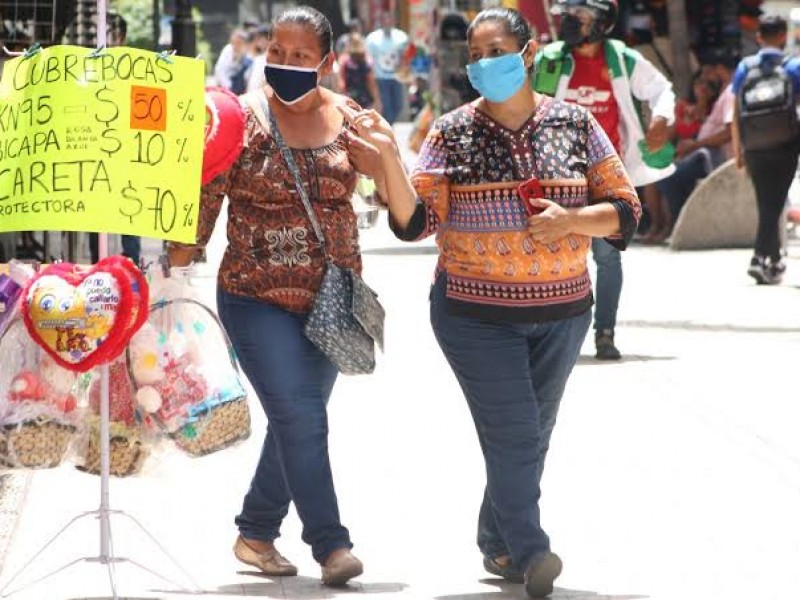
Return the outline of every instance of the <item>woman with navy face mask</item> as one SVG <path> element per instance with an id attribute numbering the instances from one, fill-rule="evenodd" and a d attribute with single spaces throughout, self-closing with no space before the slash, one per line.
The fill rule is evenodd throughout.
<path id="1" fill-rule="evenodd" d="M 319 80 L 332 70 L 331 25 L 321 13 L 307 6 L 288 9 L 274 20 L 265 62 L 266 87 L 243 96 L 247 116 L 245 146 L 233 167 L 202 189 L 197 245 L 172 244 L 169 255 L 174 265 L 188 265 L 197 249 L 208 243 L 224 197 L 228 195 L 228 244 L 218 275 L 218 311 L 244 370 L 266 412 L 268 423 L 260 459 L 236 522 L 239 532 L 234 548 L 235 557 L 271 576 L 296 576 L 298 569 L 278 552 L 274 544 L 292 501 L 303 525 L 302 539 L 311 546 L 313 557 L 322 567 L 322 583 L 339 586 L 362 573 L 362 563 L 349 552 L 352 546 L 348 530 L 341 523 L 328 453 L 327 403 L 339 371 L 305 336 L 302 329 L 324 274 L 326 258 L 344 268 L 361 270 L 357 222 L 351 203 L 359 172 L 375 177 L 382 166 L 376 149 L 353 137 L 338 107 L 354 106 L 350 100 L 319 86 Z M 309 200 L 325 238 L 323 248 L 304 207 L 301 188 Z"/>
<path id="2" fill-rule="evenodd" d="M 359 136 L 382 151 L 383 171 L 375 181 L 389 208 L 393 230 L 400 239 L 414 241 L 435 233 L 440 253 L 430 297 L 430 318 L 436 338 L 464 393 L 485 459 L 487 482 L 479 514 L 477 540 L 486 571 L 523 585 L 532 598 L 550 594 L 562 565 L 541 525 L 539 507 L 541 477 L 561 398 L 591 321 L 592 289 L 586 263 L 591 237 L 603 237 L 622 249 L 635 232 L 641 205 L 613 146 L 591 114 L 577 106 L 534 93 L 528 80 L 536 49 L 530 27 L 518 11 L 497 7 L 479 13 L 468 30 L 469 79 L 482 97 L 438 119 L 425 141 L 411 177 L 403 169 L 392 130 L 376 112 L 343 109 Z"/>

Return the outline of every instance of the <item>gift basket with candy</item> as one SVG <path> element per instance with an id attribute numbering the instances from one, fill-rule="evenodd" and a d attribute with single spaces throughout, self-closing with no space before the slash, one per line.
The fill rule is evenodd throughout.
<path id="1" fill-rule="evenodd" d="M 149 321 L 132 340 L 128 352 L 130 367 L 136 389 L 137 406 L 142 413 L 156 422 L 174 441 L 179 448 L 193 456 L 205 455 L 225 448 L 250 435 L 250 418 L 246 394 L 239 377 L 238 366 L 230 341 L 216 315 L 202 303 L 192 298 L 188 284 L 179 283 L 183 276 L 178 273 L 169 283 L 160 278 L 150 283 L 155 301 L 151 306 Z M 162 294 L 172 284 L 171 291 Z"/>
<path id="2" fill-rule="evenodd" d="M 122 355 L 113 361 L 109 366 L 110 474 L 117 477 L 124 477 L 136 474 L 141 471 L 155 441 L 154 432 L 136 411 L 134 386 L 129 373 L 126 358 Z M 101 380 L 99 371 L 94 371 L 91 376 L 88 398 L 88 409 L 84 424 L 85 434 L 80 445 L 79 455 L 76 461 L 80 470 L 96 475 L 100 473 L 100 420 Z"/>
<path id="3" fill-rule="evenodd" d="M 198 456 L 215 452 L 250 436 L 250 419 L 246 394 L 239 380 L 237 364 L 224 331 L 213 313 L 202 304 L 190 298 L 176 298 L 157 303 L 151 307 L 150 321 L 133 339 L 129 349 L 129 357 L 134 381 L 137 387 L 136 398 L 139 409 L 160 425 L 183 451 L 191 455 Z M 206 339 L 212 337 L 223 340 L 228 359 L 220 360 L 218 349 Z M 208 323 L 212 323 L 216 326 L 210 329 Z"/>
<path id="4" fill-rule="evenodd" d="M 20 318 L 15 316 L 8 324 L 0 339 L 0 354 L 3 358 L 0 370 L 0 466 L 7 468 L 49 468 L 59 466 L 65 459 L 75 438 L 78 423 L 76 375 L 58 364 L 44 352 L 30 339 Z"/>
<path id="5" fill-rule="evenodd" d="M 135 431 L 133 393 L 124 358 L 124 351 L 131 338 L 146 320 L 149 302 L 148 287 L 143 275 L 130 260 L 117 256 L 103 259 L 88 267 L 66 263 L 53 264 L 36 273 L 26 284 L 19 305 L 29 340 L 39 346 L 38 373 L 45 383 L 45 392 L 34 391 L 46 400 L 38 408 L 54 404 L 63 413 L 73 413 L 75 403 L 66 393 L 78 378 L 77 373 L 84 373 L 110 362 L 110 403 L 113 421 L 112 466 L 115 475 L 126 475 L 138 471 L 145 456 Z M 99 472 L 99 413 L 100 399 L 99 380 L 96 376 L 90 388 L 92 414 L 83 420 L 89 433 L 79 458 L 84 469 L 91 472 Z M 55 401 L 48 401 L 53 395 L 48 389 L 55 389 Z M 53 422 L 53 410 L 48 410 L 47 417 Z M 90 375 L 83 375 L 79 379 L 84 383 Z"/>

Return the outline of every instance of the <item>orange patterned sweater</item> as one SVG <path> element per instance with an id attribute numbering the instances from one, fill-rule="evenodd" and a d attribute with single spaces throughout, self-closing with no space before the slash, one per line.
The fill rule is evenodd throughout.
<path id="1" fill-rule="evenodd" d="M 569 209 L 608 201 L 617 209 L 621 223 L 620 233 L 606 240 L 623 250 L 635 231 L 641 212 L 639 199 L 610 141 L 592 116 L 581 107 L 544 97 L 534 113 L 517 131 L 507 129 L 477 109 L 475 103 L 467 104 L 439 119 L 424 143 L 412 178 L 420 201 L 406 229 L 391 224 L 398 237 L 411 242 L 435 233 L 440 253 L 436 272 L 445 275 L 449 311 L 479 318 L 532 322 L 567 318 L 585 312 L 592 304 L 592 288 L 587 266 L 587 254 L 592 238 L 574 234 L 547 245 L 535 242 L 527 231 L 527 216 L 516 186 L 533 177 L 539 178 L 545 197 Z"/>

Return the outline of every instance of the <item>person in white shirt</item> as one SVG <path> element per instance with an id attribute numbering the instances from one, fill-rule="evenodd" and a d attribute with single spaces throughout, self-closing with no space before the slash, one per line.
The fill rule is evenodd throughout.
<path id="1" fill-rule="evenodd" d="M 381 15 L 381 27 L 368 35 L 366 39 L 367 49 L 373 63 L 376 82 L 380 93 L 382 109 L 381 114 L 389 124 L 393 124 L 403 109 L 404 101 L 404 86 L 398 78 L 398 72 L 403 65 L 405 51 L 409 41 L 408 34 L 394 27 L 394 16 L 387 12 Z"/>
<path id="2" fill-rule="evenodd" d="M 245 92 L 243 82 L 240 90 L 234 89 L 242 81 L 249 66 L 252 61 L 248 56 L 247 49 L 249 37 L 246 31 L 242 29 L 235 29 L 231 34 L 229 43 L 222 50 L 214 68 L 214 75 L 218 85 L 237 93 Z"/>

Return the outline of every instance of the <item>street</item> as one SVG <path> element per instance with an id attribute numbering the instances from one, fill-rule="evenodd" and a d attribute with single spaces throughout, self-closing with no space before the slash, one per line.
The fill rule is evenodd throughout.
<path id="1" fill-rule="evenodd" d="M 789 248 L 787 279 L 782 286 L 755 286 L 746 274 L 749 251 L 670 252 L 667 248 L 634 246 L 624 256 L 625 284 L 616 339 L 625 359 L 618 363 L 595 362 L 591 333 L 566 391 L 545 470 L 542 505 L 544 525 L 565 565 L 553 597 L 559 600 L 783 600 L 800 597 L 800 449 L 797 357 L 800 351 L 800 244 Z M 476 519 L 484 484 L 483 462 L 465 400 L 433 337 L 428 320 L 427 292 L 436 258 L 432 239 L 416 245 L 398 242 L 387 229 L 384 213 L 377 228 L 361 231 L 366 281 L 377 290 L 387 311 L 386 349 L 373 376 L 339 377 L 330 405 L 330 448 L 341 513 L 355 543 L 354 553 L 365 562 L 365 574 L 343 590 L 323 588 L 294 511 L 289 515 L 277 548 L 300 567 L 300 577 L 273 580 L 260 577 L 235 560 L 231 551 L 236 534 L 233 522 L 257 460 L 265 426 L 264 415 L 252 394 L 253 435 L 247 442 L 215 455 L 193 460 L 165 452 L 152 458 L 142 477 L 111 481 L 111 504 L 139 519 L 197 580 L 205 598 L 255 597 L 305 599 L 339 598 L 354 593 L 377 599 L 500 600 L 525 597 L 522 589 L 485 574 L 475 542 Z M 0 579 L 5 583 L 69 518 L 99 505 L 99 479 L 67 467 L 34 473 Z M 109 598 L 108 578 L 101 564 L 81 563 L 11 597 L 22 600 Z M 99 550 L 98 523 L 87 518 L 58 539 L 19 580 L 20 584 Z M 176 579 L 181 577 L 155 546 L 123 517 L 114 516 L 114 552 Z M 176 585 L 164 583 L 127 563 L 115 568 L 121 597 L 177 599 L 187 597 Z M 200 297 L 213 305 L 215 272 L 225 243 L 222 217 L 195 282 Z"/>

